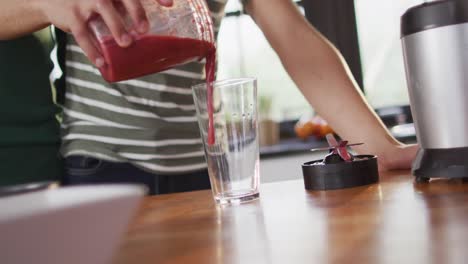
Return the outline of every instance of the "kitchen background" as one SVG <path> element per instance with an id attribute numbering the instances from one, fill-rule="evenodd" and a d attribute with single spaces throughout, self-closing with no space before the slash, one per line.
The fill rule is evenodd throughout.
<path id="1" fill-rule="evenodd" d="M 301 10 L 323 34 L 329 37 L 343 53 L 370 103 L 398 139 L 415 142 L 414 128 L 404 124 L 412 122 L 406 85 L 400 39 L 400 16 L 411 6 L 424 2 L 420 0 L 393 0 L 389 1 L 361 0 L 305 0 L 296 2 Z M 218 79 L 246 76 L 253 76 L 258 78 L 260 110 L 262 118 L 273 121 L 277 128 L 268 127 L 268 133 L 277 132 L 277 136 L 262 145 L 261 152 L 261 172 L 263 182 L 296 179 L 302 177 L 300 163 L 320 157 L 324 153 L 312 154 L 307 149 L 327 144 L 319 137 L 311 136 L 306 139 L 297 139 L 294 127 L 300 118 L 307 120 L 315 114 L 282 67 L 280 60 L 271 48 L 261 32 L 250 17 L 242 12 L 242 8 L 238 0 L 229 0 L 226 9 L 226 17 L 223 21 L 218 41 Z M 53 47 L 48 29 L 37 33 L 48 51 Z M 318 11 L 312 7 L 327 7 Z M 350 19 L 355 19 L 355 23 L 346 23 Z M 263 133 L 264 138 L 272 136 Z"/>
<path id="2" fill-rule="evenodd" d="M 362 85 L 367 98 L 371 104 L 389 127 L 410 122 L 409 101 L 406 84 L 400 38 L 400 17 L 408 8 L 425 1 L 417 0 L 398 0 L 386 1 L 364 0 L 354 0 L 354 9 L 356 20 L 355 25 L 335 25 L 339 27 L 355 26 L 357 31 L 362 77 Z M 219 69 L 218 78 L 222 79 L 231 77 L 246 76 L 254 76 L 258 78 L 259 96 L 271 99 L 272 106 L 269 114 L 275 121 L 284 123 L 284 130 L 294 124 L 290 120 L 296 121 L 304 115 L 312 115 L 313 111 L 282 67 L 279 59 L 269 45 L 261 32 L 249 16 L 243 15 L 238 1 L 230 0 L 226 10 L 228 15 L 223 22 L 219 37 Z M 292 151 L 288 151 L 288 146 L 281 148 L 273 155 L 268 155 L 267 151 L 275 148 L 263 147 L 261 162 L 261 177 L 263 182 L 297 179 L 302 178 L 301 163 L 320 157 L 323 153 L 313 154 L 305 150 L 310 146 L 316 146 L 312 137 L 302 148 L 294 141 L 286 140 L 286 145 L 294 146 Z M 397 126 L 392 131 L 400 140 L 413 142 L 415 139 L 413 127 L 406 128 Z M 300 1 L 296 1 L 305 15 L 304 5 Z M 339 23 L 339 19 L 326 19 L 334 23 Z M 343 1 L 331 1 L 336 3 L 336 8 L 339 9 L 338 2 L 342 5 Z M 313 0 L 310 2 L 321 2 Z"/>
<path id="3" fill-rule="evenodd" d="M 311 110 L 311 109 L 284 70 L 278 58 L 269 45 L 261 32 L 249 16 L 240 13 L 241 7 L 238 2 L 230 0 L 225 11 L 234 15 L 226 17 L 223 21 L 219 37 L 219 67 L 218 78 L 223 78 L 243 76 L 256 76 L 259 81 L 259 92 L 261 96 L 271 97 L 273 101 L 272 114 L 277 120 L 285 120 L 299 118 L 302 114 Z M 354 0 L 355 10 L 365 92 L 371 104 L 376 108 L 399 105 L 407 105 L 408 101 L 399 34 L 400 34 L 400 17 L 408 7 L 421 3 L 421 0 L 394 0 L 390 1 L 360 0 Z"/>

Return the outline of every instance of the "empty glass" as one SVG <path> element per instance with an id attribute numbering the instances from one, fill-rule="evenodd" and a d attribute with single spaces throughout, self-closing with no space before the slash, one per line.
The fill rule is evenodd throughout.
<path id="1" fill-rule="evenodd" d="M 203 141 L 213 195 L 216 202 L 220 204 L 229 204 L 249 201 L 259 197 L 259 150 L 257 122 L 257 91 L 255 78 L 241 78 L 213 82 L 213 113 L 215 136 L 213 145 L 208 143 L 208 124 L 209 116 L 207 97 L 207 84 L 202 84 L 192 87 L 200 130 Z"/>

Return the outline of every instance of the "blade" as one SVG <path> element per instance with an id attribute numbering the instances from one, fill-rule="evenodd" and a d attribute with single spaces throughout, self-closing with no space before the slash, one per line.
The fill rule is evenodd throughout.
<path id="1" fill-rule="evenodd" d="M 330 147 L 336 147 L 338 146 L 338 142 L 332 133 L 330 133 L 326 135 L 326 139 Z"/>
<path id="2" fill-rule="evenodd" d="M 352 157 L 351 156 L 347 150 L 345 146 L 341 147 L 338 147 L 337 150 L 338 153 L 343 160 L 347 162 L 350 161 L 351 161 Z"/>
<path id="3" fill-rule="evenodd" d="M 336 148 L 333 147 L 324 147 L 320 148 L 314 148 L 309 150 L 313 152 L 315 151 L 319 151 L 332 150 Z"/>
<path id="4" fill-rule="evenodd" d="M 337 148 L 335 147 L 324 147 L 320 148 L 314 148 L 309 150 L 313 152 L 315 151 L 318 151 L 333 150 Z M 365 143 L 355 143 L 351 144 L 347 144 L 346 147 L 355 146 L 362 145 Z"/>
<path id="5" fill-rule="evenodd" d="M 338 145 L 338 147 L 346 147 L 348 145 L 348 141 L 344 140 L 342 141 L 340 141 Z"/>
<path id="6" fill-rule="evenodd" d="M 357 146 L 365 144 L 363 143 L 354 143 L 352 144 L 348 144 L 347 147 L 353 146 Z"/>

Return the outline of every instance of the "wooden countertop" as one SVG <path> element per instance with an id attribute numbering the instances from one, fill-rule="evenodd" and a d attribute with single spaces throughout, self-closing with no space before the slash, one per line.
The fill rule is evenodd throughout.
<path id="1" fill-rule="evenodd" d="M 118 263 L 303 263 L 466 263 L 468 259 L 468 185 L 458 180 L 436 180 L 429 183 L 415 184 L 409 172 L 381 173 L 380 184 L 343 190 L 308 192 L 303 188 L 303 181 L 289 181 L 261 185 L 261 199 L 250 203 L 222 208 L 214 205 L 210 190 L 145 198 L 143 205 L 113 262 Z"/>

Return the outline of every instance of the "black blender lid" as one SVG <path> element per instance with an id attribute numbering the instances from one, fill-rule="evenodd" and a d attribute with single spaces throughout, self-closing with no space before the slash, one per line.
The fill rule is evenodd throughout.
<path id="1" fill-rule="evenodd" d="M 464 23 L 468 22 L 468 1 L 464 0 L 441 0 L 439 1 L 434 1 L 418 5 L 411 8 L 406 11 L 401 18 L 401 36 L 402 38 L 408 35 L 427 30 L 445 26 Z"/>

